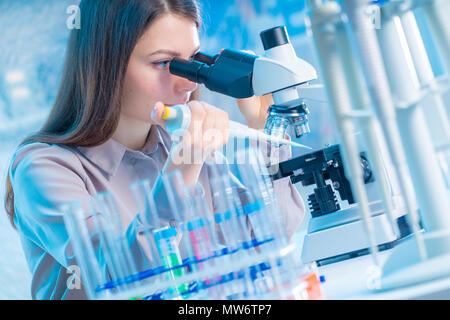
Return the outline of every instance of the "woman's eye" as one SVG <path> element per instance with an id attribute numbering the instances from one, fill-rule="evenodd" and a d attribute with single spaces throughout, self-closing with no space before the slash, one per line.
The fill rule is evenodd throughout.
<path id="1" fill-rule="evenodd" d="M 168 65 L 170 61 L 168 60 L 165 61 L 155 62 L 153 64 L 158 67 L 163 69 L 168 67 Z"/>

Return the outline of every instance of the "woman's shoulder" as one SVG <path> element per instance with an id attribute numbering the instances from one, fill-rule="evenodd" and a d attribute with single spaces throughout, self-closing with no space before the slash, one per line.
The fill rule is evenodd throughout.
<path id="1" fill-rule="evenodd" d="M 11 171 L 15 171 L 20 167 L 29 168 L 27 167 L 38 165 L 44 165 L 48 167 L 53 165 L 61 167 L 61 166 L 73 169 L 77 169 L 82 166 L 76 152 L 72 147 L 59 144 L 53 144 L 42 142 L 31 142 L 18 147 L 13 155 L 11 162 Z"/>

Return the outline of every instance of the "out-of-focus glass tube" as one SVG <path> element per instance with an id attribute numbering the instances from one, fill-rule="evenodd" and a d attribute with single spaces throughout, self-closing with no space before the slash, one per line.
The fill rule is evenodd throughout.
<path id="1" fill-rule="evenodd" d="M 145 267 L 156 267 L 162 265 L 162 261 L 157 259 L 158 255 L 155 255 L 155 244 L 150 230 L 158 229 L 162 227 L 160 220 L 158 218 L 156 211 L 156 207 L 151 190 L 150 183 L 147 179 L 135 182 L 130 187 L 139 217 L 143 225 L 141 233 L 146 241 L 147 249 L 147 254 L 150 260 L 154 261 L 153 265 Z"/>
<path id="2" fill-rule="evenodd" d="M 81 272 L 81 279 L 89 299 L 99 299 L 97 298 L 108 296 L 108 291 L 97 292 L 96 288 L 107 281 L 107 275 L 103 267 L 99 263 L 97 250 L 98 242 L 98 237 L 95 229 L 92 223 L 92 212 L 88 199 L 81 201 L 75 201 L 64 206 L 63 211 L 65 212 L 64 217 L 65 224 L 70 238 L 70 243 L 77 259 L 77 263 Z"/>
<path id="3" fill-rule="evenodd" d="M 103 298 L 113 294 L 119 293 L 133 288 L 136 284 L 132 277 L 137 271 L 121 222 L 119 213 L 112 192 L 103 192 L 95 196 L 66 206 L 66 215 L 65 222 L 73 244 L 78 263 L 83 267 L 87 282 L 87 291 L 90 298 L 95 299 Z"/>
<path id="4" fill-rule="evenodd" d="M 196 257 L 196 252 L 199 248 L 198 243 L 193 244 L 191 236 L 198 232 L 193 230 L 197 228 L 203 223 L 203 227 L 207 226 L 204 220 L 195 216 L 192 205 L 192 199 L 188 187 L 185 185 L 180 171 L 175 170 L 170 172 L 167 172 L 161 177 L 163 182 L 164 190 L 172 216 L 170 223 L 172 227 L 174 227 L 177 232 L 179 242 L 178 245 L 182 260 L 182 264 L 186 266 L 185 271 L 191 273 L 199 271 L 199 268 Z M 184 298 L 188 297 L 185 293 Z M 189 285 L 193 285 L 196 283 L 192 283 Z"/>
<path id="5" fill-rule="evenodd" d="M 240 222 L 239 217 L 240 202 L 235 191 L 232 188 L 229 181 L 229 177 L 222 175 L 216 175 L 211 178 L 210 182 L 215 209 L 214 218 L 219 228 L 223 243 L 226 247 L 229 253 L 236 252 L 240 250 L 243 242 L 250 239 L 246 234 L 246 230 Z"/>
<path id="6" fill-rule="evenodd" d="M 213 228 L 212 219 L 212 214 L 207 206 L 204 191 L 200 184 L 196 184 L 189 189 L 190 195 L 190 209 L 185 221 L 186 226 L 193 248 L 195 257 L 197 261 L 201 261 L 208 260 L 214 256 L 214 248 L 218 245 L 214 243 L 216 239 L 213 233 L 216 230 L 210 230 Z M 202 266 L 204 262 L 199 262 L 198 265 Z"/>
<path id="7" fill-rule="evenodd" d="M 239 153 L 243 152 L 247 153 L 248 162 L 237 166 L 237 171 L 240 179 L 247 189 L 248 193 L 247 205 L 244 205 L 244 214 L 247 215 L 254 233 L 254 241 L 256 242 L 258 251 L 262 253 L 274 253 L 284 249 L 288 244 L 287 238 L 284 227 L 282 223 L 282 219 L 274 193 L 272 183 L 262 156 L 262 151 L 256 147 L 249 148 L 237 151 L 237 158 L 244 158 Z M 286 255 L 281 259 L 270 259 L 256 266 L 253 271 L 255 287 L 255 291 L 264 294 L 268 291 L 274 291 L 274 288 L 278 288 L 277 293 L 283 288 L 282 284 L 293 276 L 292 269 L 292 260 L 290 255 Z"/>
<path id="8" fill-rule="evenodd" d="M 107 270 L 111 275 L 113 280 L 117 280 L 116 288 L 120 291 L 128 290 L 136 286 L 136 283 L 129 277 L 137 273 L 137 269 L 132 256 L 128 242 L 126 238 L 125 231 L 122 225 L 120 215 L 115 201 L 114 196 L 111 192 L 101 192 L 94 197 L 91 202 L 92 210 L 95 213 L 100 213 L 93 215 L 94 222 L 99 232 L 101 249 L 105 257 L 105 261 L 107 265 Z"/>
<path id="9" fill-rule="evenodd" d="M 270 180 L 269 175 L 263 161 L 261 151 L 257 148 L 249 148 L 237 151 L 237 157 L 242 157 L 239 153 L 243 152 L 247 153 L 248 163 L 241 164 L 237 166 L 237 170 L 239 177 L 243 184 L 247 189 L 247 203 L 243 205 L 244 212 L 249 218 L 255 237 L 258 242 L 264 242 L 274 238 L 278 245 L 286 245 L 286 237 L 281 224 L 281 216 L 274 196 L 272 184 Z"/>
<path id="10" fill-rule="evenodd" d="M 186 260 L 187 264 L 192 268 L 192 262 L 195 261 L 195 257 L 194 250 L 190 242 L 186 230 L 187 225 L 182 222 L 188 221 L 191 214 L 189 192 L 184 182 L 180 171 L 175 170 L 170 172 L 166 172 L 162 177 L 164 188 L 164 190 L 171 213 L 170 221 L 170 225 L 176 228 L 180 238 L 180 251 L 184 260 Z"/>
<path id="11" fill-rule="evenodd" d="M 145 262 L 141 268 L 139 275 L 140 280 L 142 284 L 146 284 L 153 283 L 165 280 L 164 275 L 159 271 L 164 267 L 165 263 L 157 247 L 158 245 L 153 232 L 154 230 L 158 230 L 164 228 L 157 214 L 155 202 L 153 198 L 152 191 L 149 180 L 145 179 L 133 183 L 130 187 L 136 207 L 137 213 L 142 224 L 141 230 L 139 230 L 139 238 L 144 239 L 140 243 L 143 253 Z M 156 292 L 150 291 L 144 298 L 152 294 L 156 296 Z"/>
<path id="12" fill-rule="evenodd" d="M 219 230 L 220 237 L 222 242 L 225 247 L 222 251 L 224 253 L 222 257 L 223 262 L 232 266 L 246 260 L 252 259 L 251 255 L 256 253 L 253 248 L 248 249 L 245 244 L 251 244 L 251 237 L 250 232 L 243 214 L 242 206 L 236 186 L 231 183 L 230 173 L 226 165 L 210 165 L 211 173 L 210 186 L 213 199 L 215 213 L 214 218 Z M 228 299 L 240 299 L 250 294 L 248 291 L 250 278 L 248 270 L 236 270 L 224 276 L 234 279 L 225 284 L 226 294 Z"/>
<path id="13" fill-rule="evenodd" d="M 271 252 L 275 253 L 275 244 L 277 240 L 273 228 L 277 226 L 270 223 L 271 220 L 267 210 L 271 205 L 269 200 L 271 200 L 262 184 L 258 163 L 255 161 L 253 152 L 258 151 L 255 149 L 249 149 L 249 163 L 239 166 L 238 171 L 242 181 L 248 190 L 248 203 L 243 206 L 244 212 L 250 223 L 253 235 L 253 242 L 257 251 L 266 254 Z M 255 265 L 250 268 L 254 294 L 258 299 L 261 299 L 276 287 L 273 270 L 277 265 L 272 265 L 271 261 L 267 260 Z"/>
<path id="14" fill-rule="evenodd" d="M 189 221 L 185 221 L 189 235 L 194 251 L 196 262 L 198 272 L 208 271 L 208 276 L 202 279 L 200 283 L 200 290 L 207 289 L 203 292 L 208 294 L 207 299 L 221 299 L 224 297 L 223 286 L 221 285 L 222 279 L 220 273 L 210 276 L 211 270 L 220 270 L 222 266 L 217 264 L 216 253 L 219 246 L 218 238 L 214 223 L 212 220 L 213 215 L 206 202 L 204 188 L 198 183 L 189 188 L 190 193 L 191 207 Z"/>
<path id="15" fill-rule="evenodd" d="M 170 269 L 168 274 L 172 279 L 182 277 L 185 273 L 182 266 L 182 261 L 178 246 L 177 231 L 175 227 L 171 226 L 169 227 L 164 227 L 160 229 L 153 230 L 153 232 L 158 251 L 164 266 Z M 177 293 L 180 295 L 185 294 L 188 290 L 188 284 L 182 284 L 176 287 Z"/>

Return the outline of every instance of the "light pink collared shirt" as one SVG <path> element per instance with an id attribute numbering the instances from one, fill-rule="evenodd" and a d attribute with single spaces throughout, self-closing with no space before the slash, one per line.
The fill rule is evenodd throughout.
<path id="1" fill-rule="evenodd" d="M 36 142 L 19 147 L 14 155 L 10 171 L 10 176 L 14 192 L 14 200 L 15 214 L 14 221 L 20 235 L 23 248 L 32 276 L 31 293 L 32 299 L 87 299 L 86 293 L 83 288 L 79 289 L 75 286 L 70 286 L 69 280 L 73 277 L 68 268 L 76 263 L 64 221 L 62 206 L 76 200 L 82 200 L 89 196 L 93 196 L 103 191 L 110 191 L 115 195 L 122 221 L 122 225 L 127 226 L 127 236 L 136 240 L 134 245 L 139 243 L 139 227 L 140 221 L 136 215 L 135 204 L 129 189 L 130 184 L 147 178 L 154 186 L 168 156 L 171 144 L 170 136 L 158 126 L 152 126 L 145 145 L 141 151 L 132 150 L 112 139 L 97 147 L 74 147 Z M 304 215 L 304 203 L 289 178 L 274 181 L 273 188 L 288 236 L 294 233 Z M 205 164 L 199 176 L 199 182 L 203 187 L 209 206 L 213 208 L 209 185 L 210 172 Z M 283 146 L 280 153 L 280 161 L 287 160 L 290 156 L 290 147 Z"/>

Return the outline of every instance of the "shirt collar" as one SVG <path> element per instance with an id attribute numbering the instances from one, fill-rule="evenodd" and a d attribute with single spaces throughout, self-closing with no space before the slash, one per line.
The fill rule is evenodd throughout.
<path id="1" fill-rule="evenodd" d="M 168 153 L 171 143 L 170 135 L 158 125 L 152 125 L 151 127 L 145 144 L 141 151 L 133 150 L 125 146 L 111 138 L 101 145 L 93 147 L 85 147 L 77 146 L 76 148 L 88 159 L 110 176 L 116 175 L 115 174 L 126 153 L 130 153 L 132 155 L 143 154 L 149 156 L 155 152 L 161 147 L 163 152 Z"/>
<path id="2" fill-rule="evenodd" d="M 142 150 L 143 153 L 149 155 L 155 152 L 159 147 L 163 147 L 166 152 L 170 147 L 172 142 L 169 134 L 163 129 L 158 125 L 152 125 L 145 144 Z"/>

